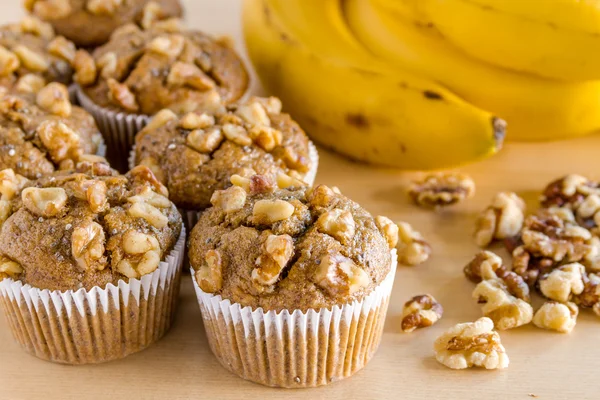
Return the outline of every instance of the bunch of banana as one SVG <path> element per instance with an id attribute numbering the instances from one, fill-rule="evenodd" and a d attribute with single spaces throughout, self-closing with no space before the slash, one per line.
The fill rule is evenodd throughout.
<path id="1" fill-rule="evenodd" d="M 470 51 L 459 43 L 459 38 L 469 39 L 462 29 L 451 28 L 461 13 L 448 11 L 453 3 L 463 3 L 470 6 L 481 3 L 534 3 L 479 0 L 244 0 L 244 30 L 248 52 L 266 89 L 283 100 L 284 106 L 317 142 L 358 160 L 384 165 L 413 169 L 443 168 L 483 158 L 497 152 L 504 136 L 505 120 L 509 123 L 509 137 L 519 139 L 541 139 L 570 137 L 590 133 L 600 127 L 600 81 L 569 82 L 549 79 L 520 71 L 528 69 L 511 66 L 512 71 L 497 63 L 486 62 L 483 52 L 480 60 L 469 55 Z M 572 69 L 583 75 L 587 70 Z M 553 0 L 566 5 L 568 0 Z M 441 12 L 443 2 L 448 10 Z M 503 40 L 495 33 L 498 43 Z"/>

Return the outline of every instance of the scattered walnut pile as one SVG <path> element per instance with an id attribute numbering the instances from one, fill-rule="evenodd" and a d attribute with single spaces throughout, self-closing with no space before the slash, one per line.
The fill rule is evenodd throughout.
<path id="1" fill-rule="evenodd" d="M 544 190 L 540 200 L 542 206 L 531 215 L 525 216 L 525 202 L 514 193 L 503 192 L 495 196 L 491 204 L 481 215 L 477 223 L 474 241 L 483 248 L 497 240 L 502 240 L 512 256 L 512 271 L 503 266 L 501 258 L 488 251 L 480 252 L 465 268 L 465 275 L 471 280 L 479 283 L 472 295 L 482 304 L 485 315 L 492 319 L 498 329 L 507 329 L 532 322 L 539 327 L 565 333 L 571 332 L 575 326 L 580 307 L 590 308 L 600 316 L 600 279 L 596 274 L 600 269 L 600 184 L 582 176 L 572 174 L 551 182 Z M 529 303 L 529 287 L 534 288 L 547 300 L 534 314 Z"/>

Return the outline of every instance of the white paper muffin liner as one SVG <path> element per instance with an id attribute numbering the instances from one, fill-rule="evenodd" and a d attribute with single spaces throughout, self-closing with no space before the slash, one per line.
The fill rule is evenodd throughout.
<path id="1" fill-rule="evenodd" d="M 392 268 L 384 281 L 362 300 L 340 306 L 303 312 L 299 310 L 265 311 L 261 308 L 255 310 L 223 299 L 220 295 L 209 294 L 202 291 L 193 279 L 210 347 L 216 357 L 225 368 L 243 378 L 266 386 L 293 388 L 316 387 L 351 376 L 364 367 L 374 354 L 380 343 L 391 292 L 393 286 L 397 261 L 396 251 L 392 250 Z"/>
<path id="2" fill-rule="evenodd" d="M 186 230 L 182 227 L 182 231 L 173 249 L 155 271 L 138 279 L 120 280 L 117 285 L 109 284 L 105 288 L 95 287 L 88 291 L 82 288 L 76 291 L 58 291 L 42 290 L 12 279 L 6 279 L 0 282 L 0 299 L 15 339 L 30 353 L 42 359 L 58 363 L 77 364 L 100 363 L 122 358 L 144 349 L 161 338 L 170 328 L 176 307 L 179 290 L 180 274 L 185 251 Z"/>
<path id="3" fill-rule="evenodd" d="M 319 158 L 318 150 L 311 140 L 309 143 L 309 158 L 310 158 L 312 167 L 307 173 L 304 179 L 310 186 L 313 186 L 316 176 L 318 170 Z M 179 210 L 183 218 L 184 223 L 189 233 L 198 221 L 201 211 L 195 210 L 180 209 Z M 136 166 L 135 161 L 135 145 L 133 145 L 128 158 L 128 168 L 131 170 Z"/>

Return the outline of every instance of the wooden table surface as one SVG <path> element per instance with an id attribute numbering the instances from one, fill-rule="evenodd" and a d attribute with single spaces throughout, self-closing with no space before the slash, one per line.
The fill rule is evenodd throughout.
<path id="1" fill-rule="evenodd" d="M 210 352 L 189 276 L 183 280 L 180 306 L 175 324 L 165 338 L 151 348 L 123 360 L 102 365 L 73 367 L 50 364 L 27 354 L 14 341 L 4 318 L 0 318 L 0 399 L 76 399 L 93 398 L 122 399 L 153 398 L 292 399 L 321 398 L 330 400 L 359 398 L 370 399 L 529 399 L 600 399 L 600 348 L 600 320 L 587 310 L 581 313 L 575 330 L 568 336 L 528 326 L 500 333 L 510 359 L 510 368 L 500 371 L 471 370 L 453 371 L 438 364 L 433 357 L 432 344 L 437 335 L 455 323 L 476 320 L 482 313 L 470 296 L 474 285 L 463 278 L 462 267 L 477 250 L 471 237 L 475 218 L 497 191 L 510 190 L 522 194 L 533 208 L 539 192 L 548 181 L 563 174 L 574 172 L 600 179 L 599 159 L 600 135 L 570 141 L 540 144 L 507 144 L 499 156 L 461 169 L 473 177 L 477 185 L 477 194 L 473 199 L 450 209 L 439 212 L 425 211 L 412 206 L 405 195 L 405 186 L 416 174 L 372 168 L 352 163 L 326 151 L 321 151 L 321 163 L 316 182 L 335 185 L 374 214 L 384 214 L 395 220 L 406 220 L 423 233 L 433 246 L 433 255 L 427 263 L 416 267 L 399 267 L 380 349 L 365 369 L 349 379 L 318 389 L 287 391 L 267 388 L 244 381 L 224 370 Z M 231 33 L 241 47 L 239 13 L 240 0 L 188 0 L 188 20 L 192 26 L 217 34 Z M 431 293 L 444 305 L 444 318 L 433 327 L 407 334 L 400 332 L 400 316 L 403 303 L 410 297 L 422 293 Z M 0 19 L 13 20 L 19 16 L 18 1 L 2 2 Z"/>

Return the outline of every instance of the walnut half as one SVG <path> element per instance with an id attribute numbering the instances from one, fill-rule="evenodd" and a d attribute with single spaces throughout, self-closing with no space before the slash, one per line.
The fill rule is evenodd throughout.
<path id="1" fill-rule="evenodd" d="M 443 312 L 443 308 L 441 305 L 432 295 L 427 294 L 415 296 L 404 304 L 402 315 L 401 327 L 403 331 L 407 333 L 419 328 L 429 327 L 441 319 Z"/>
<path id="2" fill-rule="evenodd" d="M 499 334 L 493 331 L 494 325 L 491 319 L 483 317 L 472 323 L 462 323 L 454 326 L 437 338 L 434 344 L 434 349 L 436 360 L 442 364 L 452 369 L 466 369 L 474 366 L 489 369 L 502 369 L 508 367 L 509 363 L 509 359 L 504 348 L 501 343 Z"/>
<path id="3" fill-rule="evenodd" d="M 473 196 L 475 192 L 475 183 L 469 176 L 461 174 L 448 173 L 437 174 L 426 176 L 423 180 L 413 182 L 410 186 L 408 192 L 411 198 L 417 206 L 432 207 L 448 206 L 457 203 Z"/>
<path id="4" fill-rule="evenodd" d="M 483 304 L 482 309 L 484 315 L 493 321 L 497 329 L 506 330 L 530 323 L 533 316 L 533 310 L 530 304 L 523 300 L 512 295 L 509 291 L 505 283 L 502 279 L 496 278 L 481 281 L 475 288 L 472 295 L 480 304 Z"/>
<path id="5" fill-rule="evenodd" d="M 576 304 L 570 302 L 564 303 L 551 301 L 544 303 L 540 309 L 535 314 L 533 318 L 534 325 L 540 328 L 554 330 L 563 333 L 570 333 L 576 325 L 577 318 L 579 310 Z"/>

